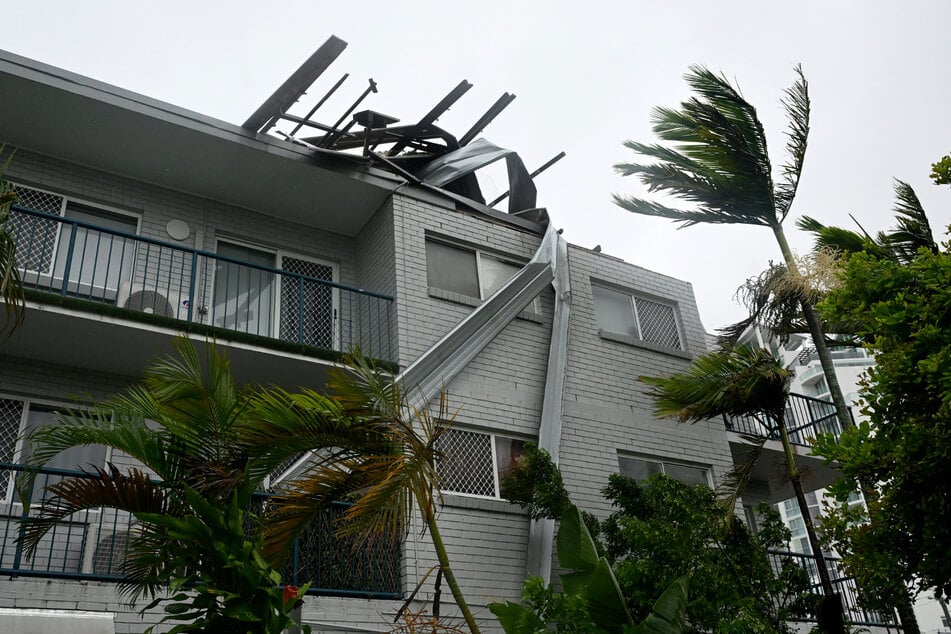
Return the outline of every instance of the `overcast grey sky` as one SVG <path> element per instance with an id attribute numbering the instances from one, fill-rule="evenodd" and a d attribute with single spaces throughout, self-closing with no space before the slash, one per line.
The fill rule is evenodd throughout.
<path id="1" fill-rule="evenodd" d="M 518 97 L 483 135 L 495 143 L 518 151 L 531 170 L 563 149 L 568 156 L 538 179 L 539 199 L 570 242 L 603 250 L 633 263 L 692 282 L 708 331 L 743 317 L 743 310 L 731 299 L 737 286 L 780 256 L 768 229 L 718 226 L 677 230 L 668 221 L 631 215 L 611 204 L 610 193 L 638 191 L 635 181 L 614 175 L 611 165 L 630 157 L 621 144 L 625 139 L 652 140 L 649 116 L 654 105 L 675 105 L 688 94 L 681 77 L 690 64 L 702 63 L 736 80 L 765 123 L 775 166 L 782 163 L 784 116 L 777 100 L 794 78 L 792 67 L 801 62 L 809 82 L 813 107 L 812 132 L 799 194 L 787 224 L 794 249 L 808 250 L 808 239 L 795 231 L 790 220 L 807 213 L 831 224 L 848 224 L 851 212 L 871 231 L 891 225 L 892 177 L 900 177 L 916 187 L 941 241 L 951 218 L 951 188 L 937 188 L 927 179 L 931 163 L 951 151 L 951 85 L 947 33 L 951 18 L 951 1 L 761 2 L 757 1 L 599 2 L 384 2 L 369 0 L 357 3 L 204 1 L 151 3 L 54 0 L 27 2 L 2 0 L 4 31 L 0 48 L 240 125 L 331 33 L 350 45 L 316 86 L 321 93 L 346 71 L 352 75 L 340 92 L 343 101 L 352 101 L 372 76 L 381 90 L 364 105 L 408 121 L 418 119 L 463 78 L 475 86 L 438 124 L 460 135 L 506 90 Z M 327 103 L 319 120 L 334 120 L 346 106 Z"/>

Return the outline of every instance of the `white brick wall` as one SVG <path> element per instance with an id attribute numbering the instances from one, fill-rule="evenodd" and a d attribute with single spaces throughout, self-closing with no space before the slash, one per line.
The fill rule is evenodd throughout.
<path id="1" fill-rule="evenodd" d="M 425 240 L 428 233 L 528 262 L 542 237 L 517 226 L 433 202 L 430 194 L 397 193 L 381 208 L 354 239 L 275 219 L 269 210 L 249 211 L 93 171 L 21 151 L 7 173 L 15 181 L 141 214 L 143 234 L 171 242 L 164 225 L 173 218 L 184 220 L 193 228 L 186 245 L 213 250 L 216 238 L 224 236 L 337 262 L 342 282 L 396 296 L 391 327 L 395 357 L 404 368 L 468 314 L 473 307 L 430 296 L 426 277 Z M 561 466 L 569 489 L 577 505 L 603 516 L 611 510 L 600 494 L 609 474 L 617 471 L 617 451 L 709 465 L 717 481 L 731 464 L 725 435 L 718 421 L 691 426 L 656 420 L 638 377 L 684 370 L 690 359 L 600 338 L 591 296 L 591 279 L 676 302 L 688 353 L 695 355 L 704 350 L 704 335 L 690 285 L 607 256 L 572 246 L 570 254 L 572 305 L 563 411 Z M 551 327 L 554 295 L 550 289 L 541 294 L 539 321 L 516 319 L 447 387 L 451 408 L 460 408 L 456 424 L 530 439 L 537 438 Z M 455 570 L 466 595 L 491 630 L 495 621 L 484 607 L 489 601 L 518 598 L 524 575 L 528 522 L 524 513 L 502 502 L 448 495 L 438 521 Z M 81 393 L 102 399 L 127 383 L 128 379 L 0 356 L 0 393 L 53 397 Z M 136 615 L 116 601 L 113 585 L 22 580 L 0 585 L 0 607 L 26 601 L 34 607 L 117 610 L 117 631 L 142 631 Z M 397 606 L 394 602 L 308 597 L 303 614 L 307 620 L 384 631 Z M 409 591 L 436 560 L 418 521 L 407 537 L 404 561 L 404 590 Z M 432 599 L 432 577 L 418 597 L 423 603 Z M 84 599 L 64 600 L 57 586 Z M 449 589 L 443 587 L 443 603 L 452 603 Z"/>

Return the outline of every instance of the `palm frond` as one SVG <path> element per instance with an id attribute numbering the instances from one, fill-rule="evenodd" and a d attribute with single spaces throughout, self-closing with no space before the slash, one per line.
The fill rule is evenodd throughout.
<path id="1" fill-rule="evenodd" d="M 49 496 L 41 507 L 38 516 L 32 517 L 24 526 L 21 539 L 28 556 L 32 555 L 44 535 L 74 513 L 90 509 L 111 508 L 132 513 L 163 513 L 168 511 L 166 493 L 162 486 L 153 482 L 150 477 L 141 470 L 131 468 L 126 474 L 110 464 L 108 470 L 98 467 L 84 476 L 72 477 L 49 485 L 46 489 Z"/>
<path id="2" fill-rule="evenodd" d="M 874 250 L 877 246 L 871 237 L 857 232 L 837 227 L 827 226 L 808 216 L 803 216 L 797 220 L 796 224 L 798 228 L 813 234 L 815 242 L 814 249 L 833 249 L 844 254 L 865 251 Z"/>
<path id="3" fill-rule="evenodd" d="M 801 301 L 815 302 L 815 292 L 800 284 L 789 283 L 789 275 L 787 267 L 783 264 L 770 262 L 766 270 L 758 275 L 747 279 L 745 283 L 737 289 L 734 298 L 747 309 L 749 317 L 719 330 L 719 340 L 722 345 L 734 345 L 750 325 L 757 324 L 763 326 L 785 343 L 790 335 L 799 332 L 804 332 L 806 328 L 801 311 Z"/>
<path id="4" fill-rule="evenodd" d="M 898 260 L 906 263 L 912 261 L 917 255 L 917 250 L 924 247 L 936 255 L 939 251 L 939 246 L 935 241 L 930 223 L 915 191 L 908 183 L 895 179 L 894 189 L 896 198 L 894 210 L 896 214 L 897 226 L 887 233 L 883 233 L 881 241 L 883 245 L 890 249 Z"/>
<path id="5" fill-rule="evenodd" d="M 777 211 L 781 221 L 785 218 L 790 209 L 797 190 L 806 152 L 810 125 L 810 102 L 807 83 L 800 64 L 794 68 L 798 78 L 794 84 L 786 90 L 782 103 L 786 111 L 789 122 L 789 128 L 786 133 L 788 139 L 786 148 L 790 158 L 783 166 L 780 181 L 777 185 L 775 194 Z"/>
<path id="6" fill-rule="evenodd" d="M 640 376 L 640 380 L 652 386 L 649 395 L 654 398 L 655 414 L 661 417 L 675 417 L 682 422 L 695 422 L 722 415 L 740 416 L 763 412 L 775 417 L 781 415 L 786 398 L 786 392 L 791 375 L 768 350 L 746 346 L 736 346 L 700 356 L 685 372 L 665 377 L 650 377 Z"/>
<path id="7" fill-rule="evenodd" d="M 766 443 L 770 441 L 768 437 L 741 436 L 749 448 L 744 461 L 739 464 L 735 463 L 717 488 L 717 493 L 721 498 L 725 507 L 729 510 L 728 521 L 732 521 L 735 516 L 733 512 L 738 499 L 744 492 L 752 477 L 754 469 L 759 460 Z"/>
<path id="8" fill-rule="evenodd" d="M 653 130 L 660 139 L 673 145 L 650 145 L 628 140 L 624 145 L 639 154 L 654 159 L 654 163 L 621 162 L 614 167 L 621 175 L 636 175 L 649 191 L 664 193 L 694 205 L 692 209 L 682 210 L 632 196 L 614 195 L 614 203 L 635 213 L 668 218 L 687 226 L 703 222 L 778 226 L 788 210 L 797 181 L 787 179 L 779 191 L 785 196 L 781 210 L 776 206 L 765 134 L 754 108 L 726 78 L 700 66 L 693 66 L 684 77 L 696 96 L 681 103 L 679 109 L 657 107 L 652 114 Z M 803 82 L 787 91 L 787 102 L 795 123 L 792 134 L 796 136 L 797 162 L 790 164 L 789 171 L 800 170 L 808 127 L 808 96 Z"/>

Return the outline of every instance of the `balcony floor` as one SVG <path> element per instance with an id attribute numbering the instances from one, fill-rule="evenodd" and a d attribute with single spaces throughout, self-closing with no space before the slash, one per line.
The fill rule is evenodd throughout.
<path id="1" fill-rule="evenodd" d="M 110 373 L 133 379 L 138 378 L 149 361 L 172 351 L 172 339 L 180 333 L 173 328 L 104 315 L 30 300 L 23 324 L 0 346 L 0 353 L 47 363 Z M 229 358 L 235 377 L 240 384 L 276 385 L 292 391 L 301 387 L 320 388 L 326 383 L 327 371 L 333 365 L 332 361 L 227 339 L 225 334 L 217 338 L 217 345 Z M 202 345 L 208 340 L 204 334 L 188 334 L 190 338 Z"/>

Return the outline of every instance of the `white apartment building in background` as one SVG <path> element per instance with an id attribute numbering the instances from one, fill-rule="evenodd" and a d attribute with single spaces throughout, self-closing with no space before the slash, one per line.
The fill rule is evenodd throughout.
<path id="1" fill-rule="evenodd" d="M 717 484 L 747 449 L 740 435 L 758 430 L 713 420 L 690 426 L 656 418 L 639 376 L 680 372 L 708 348 L 690 284 L 564 241 L 557 231 L 557 211 L 538 207 L 533 180 L 516 155 L 477 137 L 504 105 L 494 107 L 464 135 L 439 129 L 437 117 L 468 89 L 464 81 L 428 114 L 408 125 L 356 103 L 334 127 L 317 122 L 297 99 L 328 90 L 320 76 L 346 44 L 332 37 L 241 126 L 215 119 L 6 52 L 0 52 L 0 141 L 18 150 L 6 173 L 21 197 L 9 224 L 29 302 L 25 322 L 0 348 L 0 606 L 5 618 L 64 623 L 74 632 L 138 632 L 162 616 L 154 610 L 141 616 L 116 594 L 116 567 L 131 529 L 129 516 L 104 510 L 75 517 L 52 532 L 35 557 L 27 559 L 15 543 L 22 507 L 10 483 L 27 454 L 22 433 L 44 424 L 76 394 L 103 400 L 136 381 L 149 361 L 170 351 L 172 338 L 184 331 L 200 346 L 211 337 L 228 356 L 240 383 L 321 388 L 329 367 L 354 345 L 383 362 L 423 401 L 444 387 L 459 416 L 444 448 L 442 532 L 459 581 L 488 630 L 496 629 L 487 603 L 518 598 L 527 572 L 551 573 L 552 526 L 531 523 L 524 512 L 500 499 L 499 478 L 524 441 L 536 441 L 557 459 L 574 502 L 603 517 L 612 511 L 600 493 L 610 473 L 645 474 L 661 471 L 690 482 Z M 328 521 L 307 533 L 287 571 L 288 581 L 313 583 L 302 617 L 318 631 L 386 631 L 401 601 L 436 560 L 428 539 L 416 526 L 397 552 L 371 551 L 359 562 L 334 544 Z M 788 487 L 775 472 L 783 451 L 772 441 L 743 503 L 783 500 Z M 485 203 L 475 171 L 495 160 L 506 160 L 511 178 L 508 212 Z M 53 466 L 67 470 L 88 463 L 130 465 L 130 458 L 94 449 L 60 456 Z M 810 467 L 807 488 L 817 491 L 835 476 L 801 446 L 797 460 Z M 424 585 L 414 607 L 429 607 L 433 588 Z"/>

